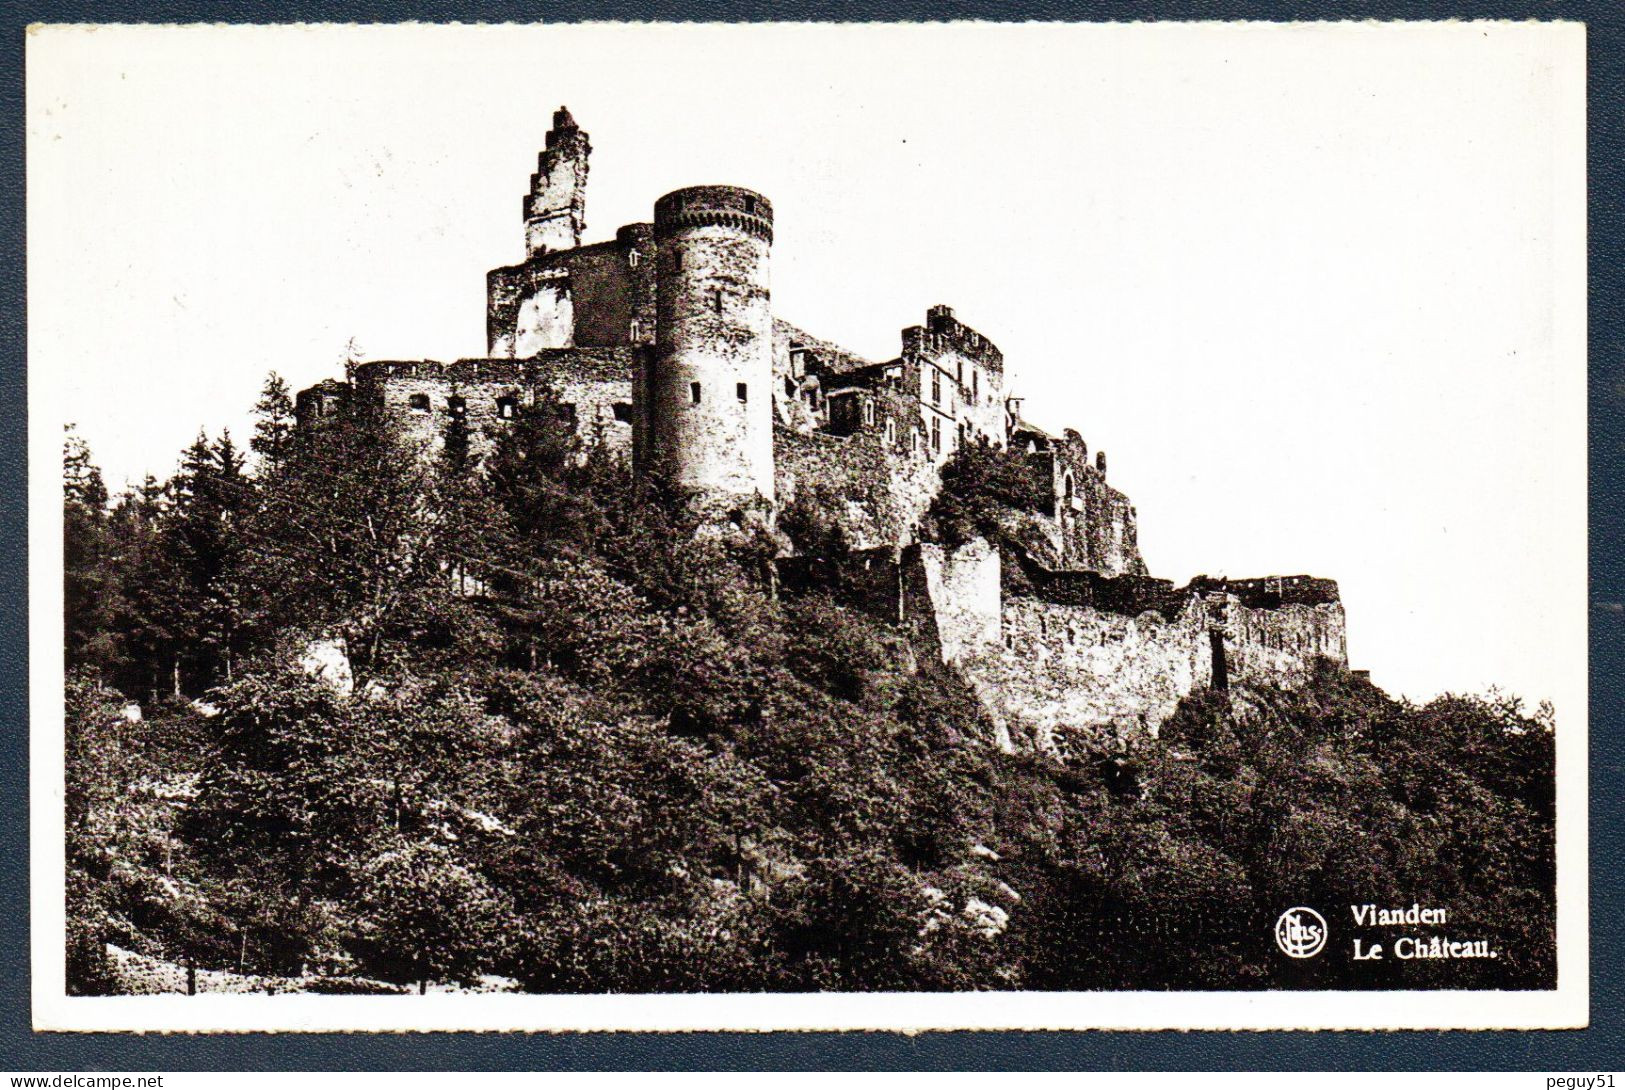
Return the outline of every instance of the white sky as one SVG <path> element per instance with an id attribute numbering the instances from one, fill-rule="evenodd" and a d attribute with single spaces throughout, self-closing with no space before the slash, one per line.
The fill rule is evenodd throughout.
<path id="1" fill-rule="evenodd" d="M 1579 29 L 1523 24 L 1276 26 L 1259 25 L 959 26 L 143 29 L 44 30 L 28 44 L 30 377 L 36 430 L 76 420 L 112 483 L 168 472 L 201 425 L 247 438 L 248 410 L 273 367 L 297 387 L 333 375 L 350 336 L 373 358 L 453 358 L 484 353 L 484 271 L 522 258 L 520 202 L 554 108 L 567 103 L 594 143 L 587 206 L 590 240 L 650 216 L 654 198 L 681 185 L 717 182 L 755 187 L 775 202 L 774 307 L 781 316 L 877 360 L 896 355 L 899 331 L 939 301 L 1000 345 L 1029 417 L 1054 429 L 1077 426 L 1139 508 L 1142 550 L 1154 575 L 1315 573 L 1339 579 L 1348 610 L 1351 660 L 1390 690 L 1415 696 L 1499 686 L 1575 709 L 1584 697 L 1583 43 Z"/>

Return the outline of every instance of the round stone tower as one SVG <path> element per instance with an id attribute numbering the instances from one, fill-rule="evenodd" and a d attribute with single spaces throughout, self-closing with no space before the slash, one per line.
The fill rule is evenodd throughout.
<path id="1" fill-rule="evenodd" d="M 769 283 L 772 212 L 769 200 L 749 190 L 724 186 L 700 186 L 673 191 L 655 202 L 654 221 L 658 252 L 656 344 L 647 385 L 650 448 L 639 463 L 694 499 L 736 506 L 758 495 L 770 503 L 774 497 L 772 406 L 772 324 Z"/>

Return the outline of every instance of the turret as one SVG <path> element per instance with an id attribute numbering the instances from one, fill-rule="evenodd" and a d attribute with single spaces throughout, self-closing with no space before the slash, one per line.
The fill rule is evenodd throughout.
<path id="1" fill-rule="evenodd" d="M 523 201 L 527 257 L 574 248 L 580 245 L 585 226 L 584 206 L 590 144 L 587 133 L 579 129 L 567 108 L 561 106 L 554 114 L 552 128 L 547 135 L 545 149 L 539 154 L 538 171 L 531 178 L 531 191 Z"/>
<path id="2" fill-rule="evenodd" d="M 749 190 L 723 186 L 701 186 L 674 191 L 656 201 L 654 219 L 658 253 L 656 345 L 647 383 L 650 449 L 638 463 L 684 493 L 724 502 L 774 497 L 772 414 L 772 326 L 769 283 L 769 257 L 772 238 L 772 209 L 767 199 Z"/>

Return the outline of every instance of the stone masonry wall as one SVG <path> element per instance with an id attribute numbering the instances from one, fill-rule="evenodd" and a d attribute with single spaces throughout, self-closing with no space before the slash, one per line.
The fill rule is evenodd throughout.
<path id="1" fill-rule="evenodd" d="M 1194 598 L 1172 622 L 1154 611 L 1130 615 L 1027 598 L 1007 599 L 1001 614 L 1001 643 L 965 658 L 958 664 L 975 689 L 1001 711 L 1016 742 L 1065 757 L 1085 743 L 1106 746 L 1140 733 L 1153 735 L 1185 696 L 1211 681 L 1212 651 L 1207 635 L 1205 606 Z"/>
<path id="2" fill-rule="evenodd" d="M 774 430 L 774 456 L 778 501 L 782 509 L 796 503 L 798 496 L 823 497 L 829 504 L 828 512 L 841 526 L 852 549 L 905 545 L 915 540 L 919 523 L 940 484 L 935 465 L 927 458 L 902 452 L 887 444 L 884 432 L 862 431 L 843 437 L 780 426 Z"/>
<path id="3" fill-rule="evenodd" d="M 487 340 L 490 356 L 528 358 L 545 349 L 579 346 L 596 348 L 652 343 L 654 337 L 656 248 L 650 224 L 632 224 L 620 229 L 615 240 L 555 253 L 540 254 L 519 265 L 492 269 L 487 275 Z"/>
<path id="4" fill-rule="evenodd" d="M 1087 572 L 1058 573 L 1066 578 L 1013 595 L 998 552 L 975 540 L 950 553 L 930 544 L 904 554 L 903 613 L 918 637 L 958 672 L 993 715 L 1000 746 L 1040 749 L 1065 758 L 1085 748 L 1111 747 L 1137 734 L 1154 735 L 1184 697 L 1223 678 L 1230 684 L 1292 687 L 1306 681 L 1317 658 L 1347 665 L 1343 610 L 1331 581 L 1295 577 L 1242 581 L 1234 594 L 1221 581 L 1199 580 L 1177 592 L 1165 581 L 1133 576 L 1114 579 Z M 1213 631 L 1222 633 L 1223 673 L 1217 673 Z M 1281 587 L 1301 601 L 1280 603 Z"/>
<path id="5" fill-rule="evenodd" d="M 476 452 L 488 452 L 492 436 L 519 412 L 531 410 L 544 390 L 572 420 L 581 443 L 601 443 L 618 455 L 630 457 L 632 377 L 637 349 L 630 346 L 616 349 L 570 349 L 545 351 L 530 359 L 468 359 L 447 363 L 431 361 L 372 361 L 355 367 L 356 394 L 382 404 L 403 435 L 430 453 L 439 449 L 459 397 Z"/>
<path id="6" fill-rule="evenodd" d="M 1048 450 L 1028 454 L 1028 463 L 1041 488 L 1054 496 L 1052 537 L 1056 547 L 1058 567 L 1101 572 L 1108 575 L 1143 574 L 1146 569 L 1138 548 L 1136 511 L 1125 494 L 1107 485 L 1103 454 L 1097 453 L 1096 461 L 1090 462 L 1087 444 L 1077 432 L 1070 430 Z"/>

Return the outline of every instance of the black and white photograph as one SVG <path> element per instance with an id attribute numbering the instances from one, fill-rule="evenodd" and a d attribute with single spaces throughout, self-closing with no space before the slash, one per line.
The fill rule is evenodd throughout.
<path id="1" fill-rule="evenodd" d="M 1573 22 L 440 26 L 36 26 L 27 45 L 33 1006 L 40 1030 L 515 1030 L 1571 1028 L 1587 1024 L 1585 32 Z"/>

